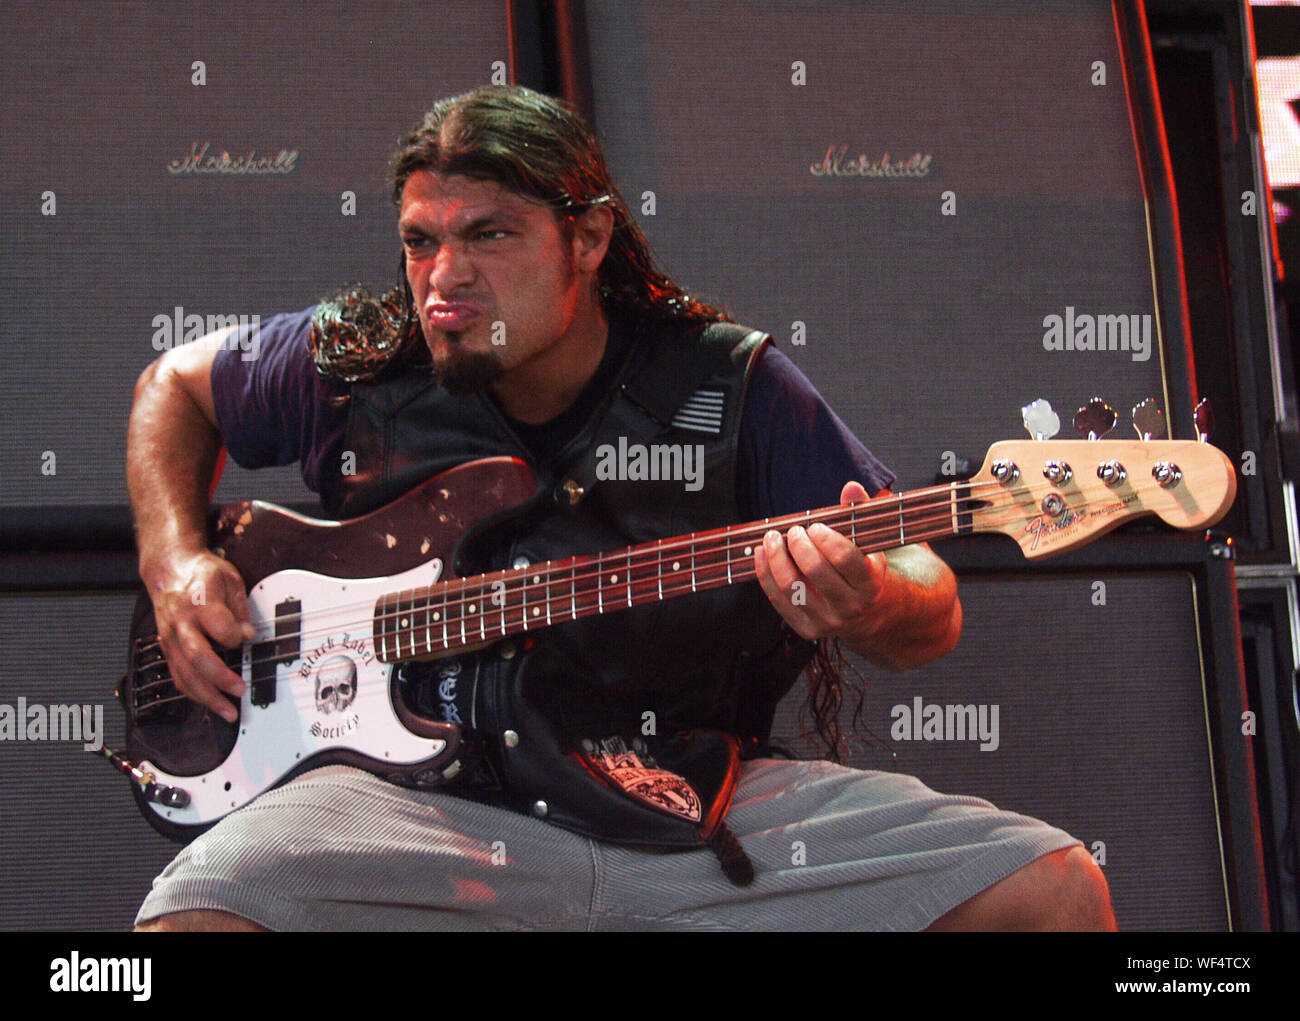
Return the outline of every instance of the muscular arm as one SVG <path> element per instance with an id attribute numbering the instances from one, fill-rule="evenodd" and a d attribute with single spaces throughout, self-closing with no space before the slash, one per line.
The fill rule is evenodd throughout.
<path id="1" fill-rule="evenodd" d="M 216 350 L 205 350 L 204 340 L 169 351 L 145 369 L 136 384 L 127 442 L 127 482 L 134 515 L 142 574 L 146 583 L 163 568 L 170 553 L 177 548 L 196 550 L 205 547 L 204 523 L 207 500 L 207 480 L 211 479 L 220 445 L 210 387 L 206 379 Z"/>
<path id="2" fill-rule="evenodd" d="M 862 555 L 848 539 L 819 523 L 806 530 L 798 525 L 783 536 L 774 530 L 755 552 L 758 579 L 775 608 L 797 633 L 808 639 L 835 637 L 878 666 L 896 670 L 922 665 L 952 650 L 961 632 L 961 610 L 954 573 L 924 544 L 910 545 L 886 552 Z M 841 494 L 842 504 L 866 499 L 866 493 L 858 483 L 848 483 Z"/>
<path id="3" fill-rule="evenodd" d="M 230 331 L 222 331 L 165 353 L 145 370 L 136 385 L 127 442 L 127 480 L 136 526 L 141 575 L 153 603 L 160 641 L 179 690 L 231 721 L 236 715 L 232 704 L 219 692 L 242 695 L 243 683 L 210 648 L 208 637 L 230 647 L 252 634 L 243 583 L 234 567 L 207 551 L 205 529 L 207 489 L 220 445 L 210 381 L 211 363 Z"/>

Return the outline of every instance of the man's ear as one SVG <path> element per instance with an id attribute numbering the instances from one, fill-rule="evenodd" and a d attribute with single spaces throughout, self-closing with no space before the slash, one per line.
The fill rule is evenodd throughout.
<path id="1" fill-rule="evenodd" d="M 594 274 L 599 268 L 607 252 L 614 226 L 614 214 L 605 203 L 590 208 L 575 219 L 572 245 L 576 267 L 581 272 Z"/>

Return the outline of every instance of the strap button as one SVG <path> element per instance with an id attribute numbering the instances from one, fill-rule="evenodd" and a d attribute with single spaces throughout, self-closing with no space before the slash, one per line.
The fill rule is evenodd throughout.
<path id="1" fill-rule="evenodd" d="M 532 807 L 532 813 L 539 819 L 545 818 L 549 812 L 549 807 L 544 800 L 537 800 Z"/>

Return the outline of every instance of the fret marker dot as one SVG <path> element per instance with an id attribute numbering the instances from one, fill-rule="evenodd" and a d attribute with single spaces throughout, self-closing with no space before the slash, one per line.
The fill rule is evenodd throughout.
<path id="1" fill-rule="evenodd" d="M 611 575 L 611 583 L 617 583 L 618 579 L 618 575 L 616 573 Z"/>
<path id="2" fill-rule="evenodd" d="M 674 561 L 672 567 L 672 569 L 675 571 L 680 569 L 680 562 Z"/>
<path id="3" fill-rule="evenodd" d="M 401 626 L 405 627 L 409 626 L 407 618 L 402 618 L 400 622 Z"/>
<path id="4" fill-rule="evenodd" d="M 533 616 L 535 617 L 540 615 L 540 608 L 534 606 L 533 612 Z"/>
<path id="5" fill-rule="evenodd" d="M 432 616 L 432 620 L 436 621 L 440 620 L 441 616 L 440 612 L 435 611 Z"/>
<path id="6" fill-rule="evenodd" d="M 471 603 L 468 608 L 470 613 L 476 612 L 476 608 L 475 604 Z"/>
<path id="7" fill-rule="evenodd" d="M 539 583 L 541 579 L 539 575 L 534 575 L 533 579 L 533 583 L 535 584 Z"/>
<path id="8" fill-rule="evenodd" d="M 747 556 L 753 556 L 753 546 L 746 546 L 743 553 Z"/>

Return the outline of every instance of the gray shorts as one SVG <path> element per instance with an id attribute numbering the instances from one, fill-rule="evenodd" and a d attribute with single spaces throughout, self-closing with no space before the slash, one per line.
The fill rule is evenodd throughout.
<path id="1" fill-rule="evenodd" d="M 941 795 L 907 775 L 849 769 L 825 762 L 763 759 L 746 763 L 728 822 L 756 867 L 756 880 L 744 889 L 727 881 L 712 851 L 663 852 L 599 843 L 533 818 L 441 793 L 409 791 L 363 772 L 340 767 L 317 771 L 258 798 L 185 848 L 157 879 L 139 911 L 137 923 L 185 909 L 221 909 L 277 930 L 686 929 L 824 929 L 917 930 L 1042 855 L 1080 843 L 1066 833 L 1032 818 L 999 810 L 981 798 Z"/>

